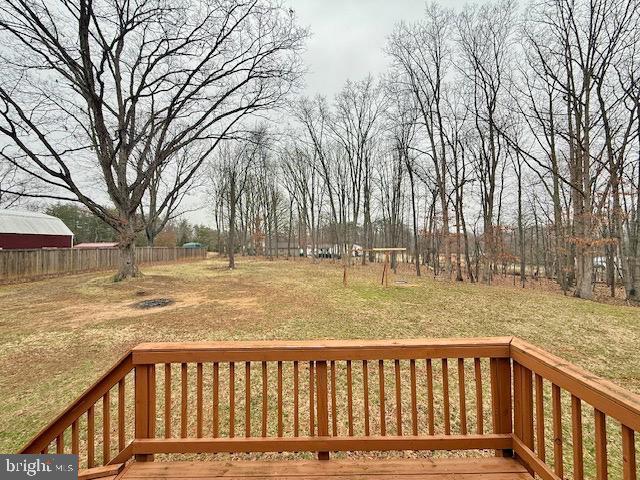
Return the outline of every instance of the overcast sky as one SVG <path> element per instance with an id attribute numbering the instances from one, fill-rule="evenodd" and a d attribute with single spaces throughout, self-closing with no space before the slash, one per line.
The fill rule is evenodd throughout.
<path id="1" fill-rule="evenodd" d="M 331 98 L 338 92 L 347 79 L 359 80 L 370 74 L 376 75 L 385 71 L 388 63 L 383 50 L 387 36 L 391 33 L 395 24 L 401 20 L 411 21 L 421 17 L 425 6 L 425 0 L 286 0 L 295 11 L 301 25 L 309 27 L 311 31 L 311 37 L 308 41 L 305 59 L 310 71 L 306 79 L 308 95 L 314 95 L 319 93 Z"/>
<path id="2" fill-rule="evenodd" d="M 285 4 L 295 11 L 300 25 L 308 27 L 311 32 L 304 58 L 309 71 L 306 77 L 306 94 L 310 96 L 321 94 L 327 96 L 331 100 L 348 79 L 360 80 L 370 74 L 377 76 L 387 70 L 388 60 L 383 50 L 387 37 L 392 31 L 396 23 L 402 20 L 411 21 L 421 18 L 425 7 L 425 0 L 284 0 Z M 202 209 L 188 214 L 189 221 L 213 225 L 213 217 L 208 206 Z M 440 0 L 443 5 L 456 8 L 463 4 L 463 0 Z M 202 198 L 192 200 L 193 205 L 202 205 Z"/>

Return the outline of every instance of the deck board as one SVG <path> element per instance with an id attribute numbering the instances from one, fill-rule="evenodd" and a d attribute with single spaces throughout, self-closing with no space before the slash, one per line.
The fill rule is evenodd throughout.
<path id="1" fill-rule="evenodd" d="M 363 480 L 369 478 L 411 480 L 421 478 L 432 480 L 533 480 L 524 467 L 514 459 L 505 458 L 465 459 L 420 459 L 350 460 L 346 459 L 323 461 L 318 460 L 300 461 L 242 461 L 198 462 L 148 462 L 132 463 L 118 476 L 118 480 L 153 479 L 163 480 L 184 479 L 222 478 L 226 480 L 250 479 L 255 480 L 266 479 L 299 480 L 303 478 L 342 480 Z"/>

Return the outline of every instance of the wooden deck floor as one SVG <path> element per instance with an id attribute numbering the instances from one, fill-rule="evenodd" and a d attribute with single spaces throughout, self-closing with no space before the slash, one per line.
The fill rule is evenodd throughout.
<path id="1" fill-rule="evenodd" d="M 399 459 L 379 460 L 280 461 L 188 462 L 165 462 L 131 463 L 116 476 L 110 478 L 121 480 L 148 479 L 189 479 L 222 478 L 229 480 L 249 479 L 254 480 L 266 479 L 299 480 L 304 478 L 340 480 L 395 479 L 409 480 L 413 479 L 444 480 L 533 480 L 523 466 L 515 460 L 504 458 L 482 458 L 478 459 L 450 459 L 428 460 Z"/>

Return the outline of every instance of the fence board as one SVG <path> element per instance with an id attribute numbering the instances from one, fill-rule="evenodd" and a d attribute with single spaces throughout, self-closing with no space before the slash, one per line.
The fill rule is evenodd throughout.
<path id="1" fill-rule="evenodd" d="M 34 280 L 45 277 L 105 270 L 117 269 L 119 265 L 119 252 L 118 248 L 98 249 L 86 249 L 60 248 L 56 249 L 0 250 L 0 282 L 14 282 Z M 199 260 L 206 258 L 206 248 L 158 247 L 136 247 L 136 258 L 139 264 L 167 263 L 188 260 Z"/>

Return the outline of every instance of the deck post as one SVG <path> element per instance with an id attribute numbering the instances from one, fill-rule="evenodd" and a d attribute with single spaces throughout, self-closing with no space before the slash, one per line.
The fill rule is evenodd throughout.
<path id="1" fill-rule="evenodd" d="M 328 401 L 327 370 L 327 365 L 326 361 L 316 361 L 317 387 L 317 413 L 318 435 L 320 437 L 325 437 L 329 435 Z M 329 460 L 329 451 L 318 451 L 318 460 Z"/>
<path id="2" fill-rule="evenodd" d="M 511 384 L 511 362 L 510 358 L 490 358 L 491 382 L 492 411 L 493 427 L 493 433 L 498 434 L 507 434 L 512 433 L 512 407 Z M 505 449 L 503 450 L 496 450 L 496 456 L 503 457 L 510 457 L 514 454 L 511 449 Z"/>
<path id="3" fill-rule="evenodd" d="M 146 439 L 155 437 L 155 366 L 143 364 L 135 366 L 135 439 Z M 152 454 L 135 454 L 136 461 L 146 462 L 147 461 L 153 461 L 154 457 Z"/>
<path id="4" fill-rule="evenodd" d="M 532 451 L 534 450 L 533 411 L 533 392 L 532 371 L 525 367 L 514 361 L 513 366 L 513 374 L 514 382 L 513 386 L 514 392 L 514 435 L 518 438 Z M 533 469 L 527 465 L 530 474 L 533 474 Z"/>

